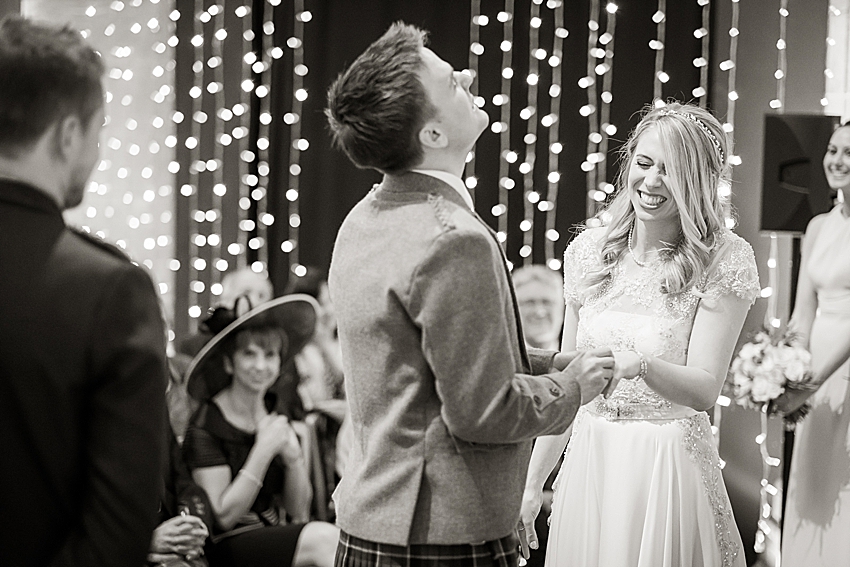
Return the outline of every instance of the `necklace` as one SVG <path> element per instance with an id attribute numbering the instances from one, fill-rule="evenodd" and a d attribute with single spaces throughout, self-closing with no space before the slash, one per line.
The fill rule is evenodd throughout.
<path id="1" fill-rule="evenodd" d="M 634 223 L 629 231 L 628 238 L 628 248 L 629 252 L 633 259 L 636 264 L 641 267 L 647 267 L 650 263 L 639 260 L 633 250 L 633 243 Z"/>

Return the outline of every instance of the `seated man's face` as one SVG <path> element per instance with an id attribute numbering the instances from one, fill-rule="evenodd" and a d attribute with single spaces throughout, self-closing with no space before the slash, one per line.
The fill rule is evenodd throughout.
<path id="1" fill-rule="evenodd" d="M 563 324 L 564 306 L 560 290 L 539 281 L 529 281 L 517 288 L 516 293 L 524 332 L 527 343 L 531 346 L 539 348 L 560 349 L 559 339 Z"/>

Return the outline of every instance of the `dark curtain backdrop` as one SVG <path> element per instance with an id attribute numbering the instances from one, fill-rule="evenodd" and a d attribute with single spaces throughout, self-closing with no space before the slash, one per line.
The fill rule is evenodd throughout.
<path id="1" fill-rule="evenodd" d="M 301 194 L 300 263 L 328 267 L 336 233 L 346 213 L 382 177 L 376 171 L 356 169 L 339 150 L 332 148 L 322 111 L 328 84 L 394 21 L 401 20 L 431 31 L 429 47 L 459 70 L 468 67 L 470 2 L 459 0 L 326 0 L 306 3 L 314 18 L 305 28 L 305 62 L 310 70 L 304 81 L 310 95 L 304 106 L 302 133 L 311 143 L 310 149 L 302 154 Z M 565 148 L 559 159 L 561 175 L 557 212 L 557 227 L 562 236 L 555 246 L 555 258 L 561 258 L 572 227 L 586 218 L 586 174 L 579 168 L 586 155 L 588 119 L 579 115 L 578 109 L 587 102 L 586 92 L 578 87 L 577 80 L 586 74 L 589 1 L 564 1 L 566 37 L 564 41 L 563 75 L 559 135 Z M 609 147 L 609 180 L 614 180 L 616 149 L 637 122 L 637 111 L 652 101 L 655 54 L 647 45 L 657 34 L 652 18 L 658 5 L 656 0 L 620 1 L 615 36 L 611 121 L 619 128 Z M 692 34 L 701 24 L 701 7 L 695 2 L 667 2 L 665 71 L 672 77 L 663 90 L 663 97 L 692 100 L 691 90 L 699 84 L 699 71 L 691 62 L 700 55 L 700 46 Z M 525 126 L 518 112 L 527 105 L 525 77 L 528 70 L 529 0 L 515 2 L 512 97 L 512 149 L 523 155 Z M 480 8 L 491 20 L 479 33 L 486 52 L 479 59 L 478 91 L 487 101 L 485 108 L 493 121 L 499 120 L 499 109 L 490 102 L 500 88 L 502 25 L 495 19 L 505 2 L 483 0 Z M 474 192 L 477 211 L 495 228 L 496 220 L 489 211 L 498 202 L 499 136 L 487 129 L 476 146 L 476 174 L 480 180 Z M 510 175 L 518 184 L 510 195 L 507 255 L 517 265 L 523 236 L 517 227 L 523 216 L 522 176 L 517 169 L 522 159 L 510 167 Z M 276 289 L 282 289 L 289 277 L 289 264 L 278 244 L 286 239 L 288 226 L 277 222 L 270 230 L 269 267 Z M 281 159 L 271 165 L 270 198 L 284 211 L 288 161 Z M 534 183 L 545 196 L 548 154 L 545 130 L 539 129 Z M 288 156 L 289 127 L 280 121 L 273 122 L 271 155 Z M 281 115 L 289 105 L 291 73 L 280 73 L 281 88 L 273 88 L 273 105 Z M 533 262 L 543 262 L 543 213 L 536 211 Z M 541 47 L 551 49 L 552 17 L 544 17 L 540 31 Z M 542 61 L 540 85 L 548 85 L 552 69 Z M 539 95 L 540 107 L 547 108 L 545 91 Z M 605 30 L 604 3 L 601 12 L 600 33 Z"/>
<path id="2" fill-rule="evenodd" d="M 293 107 L 293 50 L 285 47 L 294 30 L 295 9 L 292 1 L 281 2 L 274 10 L 273 44 L 283 47 L 283 56 L 274 60 L 262 51 L 262 25 L 271 8 L 264 0 L 253 0 L 252 24 L 256 36 L 252 44 L 242 40 L 244 21 L 233 14 L 243 0 L 225 0 L 223 21 L 229 34 L 221 44 L 225 90 L 216 98 L 205 93 L 195 102 L 187 93 L 196 82 L 197 53 L 190 40 L 197 33 L 204 35 L 203 60 L 210 58 L 216 22 L 198 24 L 198 14 L 216 4 L 216 0 L 177 0 L 178 9 L 188 16 L 178 19 L 175 81 L 177 110 L 187 117 L 177 128 L 177 161 L 182 165 L 176 176 L 177 256 L 181 263 L 176 278 L 177 294 L 174 325 L 179 337 L 195 328 L 198 320 L 185 314 L 192 304 L 206 310 L 215 300 L 207 290 L 222 276 L 211 269 L 218 257 L 227 260 L 230 268 L 251 263 L 267 254 L 269 272 L 278 294 L 290 280 L 293 257 L 281 251 L 281 243 L 292 237 L 288 219 L 293 207 L 287 199 L 292 129 L 280 118 Z M 303 27 L 303 58 L 309 71 L 303 80 L 310 97 L 304 102 L 299 127 L 310 148 L 300 153 L 298 263 L 328 268 L 336 233 L 347 212 L 381 178 L 377 172 L 357 169 L 331 143 L 323 113 L 326 89 L 339 73 L 395 21 L 402 20 L 430 31 L 430 48 L 457 68 L 467 68 L 469 60 L 471 6 L 465 0 L 305 0 L 304 7 L 313 16 Z M 225 248 L 195 247 L 189 243 L 195 234 L 219 233 L 225 243 L 256 236 L 258 231 L 239 228 L 238 195 L 246 195 L 244 173 L 257 173 L 257 163 L 240 163 L 240 149 L 257 150 L 260 99 L 251 95 L 250 137 L 219 151 L 224 163 L 218 175 L 229 188 L 223 199 L 211 195 L 216 176 L 208 171 L 189 176 L 192 161 L 213 157 L 222 124 L 212 119 L 200 125 L 191 120 L 193 109 L 202 108 L 211 119 L 216 114 L 216 100 L 229 108 L 244 98 L 239 86 L 245 75 L 244 52 L 252 48 L 260 58 L 271 63 L 270 76 L 253 76 L 271 87 L 268 104 L 273 120 L 269 126 L 268 183 L 265 206 L 277 219 L 267 229 L 263 252 L 248 248 L 235 256 Z M 578 80 L 587 74 L 588 22 L 592 5 L 596 4 L 600 36 L 607 28 L 605 2 L 570 0 L 563 2 L 564 26 L 570 34 L 563 41 L 562 88 L 557 129 L 564 151 L 560 154 L 556 228 L 561 236 L 554 246 L 554 258 L 561 258 L 575 225 L 586 219 L 588 180 L 580 165 L 586 159 L 589 121 L 578 112 L 588 101 L 587 92 L 578 86 Z M 657 34 L 652 17 L 658 6 L 657 0 L 621 0 L 616 17 L 610 121 L 618 130 L 608 145 L 607 181 L 614 181 L 618 147 L 639 119 L 639 111 L 653 99 L 655 53 L 648 44 Z M 525 153 L 523 138 L 528 126 L 518 115 L 527 104 L 528 43 L 531 0 L 514 1 L 511 107 L 511 148 L 521 156 L 508 170 L 517 186 L 509 193 L 507 255 L 514 264 L 544 262 L 544 214 L 535 209 L 533 254 L 525 260 L 518 255 L 524 239 L 518 225 L 524 217 L 523 176 L 517 171 Z M 702 8 L 697 2 L 667 2 L 664 71 L 670 76 L 661 97 L 692 101 L 691 91 L 700 84 L 699 71 L 692 63 L 702 52 L 693 31 L 701 26 Z M 489 24 L 479 28 L 483 52 L 475 85 L 493 122 L 500 119 L 500 108 L 492 103 L 493 94 L 500 93 L 503 27 L 496 16 L 506 5 L 505 1 L 481 0 L 481 12 L 489 17 Z M 473 192 L 479 214 L 496 229 L 497 220 L 490 211 L 499 200 L 500 137 L 487 129 L 476 146 L 477 187 Z M 545 60 L 539 62 L 538 126 L 534 188 L 547 199 L 548 130 L 539 125 L 539 118 L 549 111 L 548 87 L 552 70 Z M 545 0 L 541 6 L 540 46 L 551 54 L 554 25 L 553 12 Z M 193 221 L 196 211 L 221 206 L 221 217 L 214 223 Z M 179 188 L 192 181 L 198 189 L 190 198 L 179 195 Z M 191 152 L 184 145 L 187 136 L 199 136 L 199 147 Z M 200 280 L 206 284 L 204 293 L 188 292 L 189 285 Z M 257 222 L 258 204 L 253 201 L 247 216 Z M 217 72 L 204 65 L 202 85 Z M 206 269 L 195 270 L 196 257 L 206 261 Z M 602 77 L 597 77 L 597 91 L 601 93 Z"/>

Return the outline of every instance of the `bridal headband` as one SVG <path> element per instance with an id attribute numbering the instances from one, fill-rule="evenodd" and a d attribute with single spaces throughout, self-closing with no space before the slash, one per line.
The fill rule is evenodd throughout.
<path id="1" fill-rule="evenodd" d="M 724 158 L 725 157 L 720 142 L 716 136 L 706 124 L 699 118 L 688 112 L 683 112 L 667 108 L 663 108 L 660 113 L 662 116 L 674 114 L 682 116 L 695 123 L 709 138 L 712 142 L 717 153 L 720 159 L 721 163 L 725 163 Z"/>

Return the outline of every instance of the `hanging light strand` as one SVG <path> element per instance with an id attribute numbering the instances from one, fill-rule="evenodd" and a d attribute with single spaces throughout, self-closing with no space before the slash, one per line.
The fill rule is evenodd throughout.
<path id="1" fill-rule="evenodd" d="M 189 184 L 181 188 L 181 194 L 189 198 L 189 209 L 192 213 L 194 222 L 189 245 L 189 300 L 190 332 L 195 332 L 198 321 L 202 314 L 201 295 L 196 290 L 206 263 L 200 256 L 200 248 L 197 243 L 205 217 L 205 212 L 200 209 L 200 190 L 198 166 L 201 162 L 200 143 L 202 130 L 201 124 L 196 118 L 202 107 L 204 70 L 203 57 L 204 24 L 200 17 L 205 13 L 202 0 L 195 0 L 192 17 L 193 25 L 193 85 L 190 90 L 191 104 L 191 115 L 185 118 L 190 124 L 190 136 L 183 142 L 189 150 Z"/>
<path id="2" fill-rule="evenodd" d="M 484 47 L 480 42 L 480 28 L 486 25 L 489 21 L 487 16 L 481 14 L 480 0 L 471 0 L 470 39 L 470 45 L 468 59 L 468 68 L 472 77 L 472 82 L 470 86 L 470 91 L 474 97 L 476 105 L 483 108 L 484 100 L 478 94 L 479 83 L 478 79 L 479 63 L 479 58 L 484 52 Z M 474 190 L 477 185 L 477 179 L 475 175 L 476 159 L 474 148 L 468 155 L 465 170 L 465 183 L 470 190 Z"/>
<path id="3" fill-rule="evenodd" d="M 759 446 L 762 459 L 762 477 L 760 485 L 760 515 L 755 536 L 754 549 L 758 554 L 765 551 L 768 537 L 772 531 L 768 521 L 771 517 L 771 492 L 776 493 L 769 481 L 771 468 L 780 465 L 780 459 L 770 456 L 767 447 L 767 415 L 765 406 L 761 415 L 761 431 L 756 440 Z M 778 236 L 776 232 L 771 232 L 769 253 L 767 262 L 768 272 L 768 288 L 762 291 L 762 297 L 768 297 L 768 302 L 764 323 L 766 327 L 777 332 L 781 325 L 781 321 L 778 315 Z M 769 106 L 779 113 L 784 112 L 786 58 L 787 0 L 780 0 L 780 21 L 779 38 L 776 44 L 778 55 L 777 69 L 774 75 L 777 81 L 777 94 L 775 99 L 771 100 Z"/>
<path id="4" fill-rule="evenodd" d="M 664 64 L 666 33 L 666 0 L 658 0 L 658 7 L 656 12 L 652 18 L 656 25 L 656 39 L 650 42 L 650 47 L 656 51 L 655 57 L 654 74 L 654 83 L 653 98 L 658 102 L 662 102 L 663 91 L 662 87 L 669 79 L 669 77 L 663 68 Z"/>
<path id="5" fill-rule="evenodd" d="M 292 244 L 289 254 L 289 269 L 297 276 L 302 276 L 306 274 L 306 268 L 299 263 L 299 238 L 301 221 L 300 210 L 300 180 L 301 168 L 300 161 L 301 153 L 309 149 L 309 142 L 301 136 L 302 131 L 303 103 L 308 97 L 303 78 L 309 70 L 304 63 L 304 50 L 303 43 L 305 22 L 309 22 L 313 15 L 305 9 L 304 0 L 296 0 L 293 37 L 290 46 L 293 52 L 293 91 L 290 133 L 291 144 L 290 149 L 289 180 L 289 237 L 288 242 Z"/>
<path id="6" fill-rule="evenodd" d="M 735 104 L 738 95 L 735 90 L 739 12 L 738 0 L 731 0 L 731 19 L 729 31 L 730 41 L 728 58 L 719 64 L 720 71 L 729 72 L 727 86 L 727 120 L 723 125 L 723 129 L 728 135 L 728 144 L 730 155 L 727 162 L 734 166 L 737 157 L 733 155 L 732 135 L 734 130 Z M 714 407 L 712 429 L 716 445 L 719 450 L 720 440 L 720 429 L 722 418 L 723 407 L 728 407 L 731 403 L 730 397 L 720 394 Z M 717 190 L 724 205 L 725 223 L 728 228 L 732 229 L 735 225 L 735 221 L 731 214 L 731 187 L 727 184 L 721 184 Z M 705 9 L 703 15 L 703 25 L 706 26 Z M 705 54 L 705 37 L 703 37 L 703 54 Z M 721 468 L 725 467 L 725 463 L 721 458 Z M 701 70 L 701 85 L 703 80 Z M 709 28 L 704 27 L 707 33 Z M 707 65 L 702 69 L 708 69 Z M 706 33 L 706 37 L 710 34 Z"/>
<path id="7" fill-rule="evenodd" d="M 268 267 L 268 232 L 266 222 L 268 211 L 269 156 L 270 140 L 270 126 L 273 120 L 270 100 L 272 59 L 270 55 L 273 46 L 275 26 L 275 8 L 278 3 L 271 0 L 262 1 L 263 10 L 262 25 L 258 56 L 252 67 L 255 79 L 254 102 L 259 107 L 259 119 L 257 145 L 256 177 L 251 179 L 255 184 L 250 196 L 256 205 L 256 214 L 253 220 L 255 236 L 249 240 L 248 247 L 256 251 L 256 259 L 251 267 L 257 273 Z"/>
<path id="8" fill-rule="evenodd" d="M 579 86 L 585 89 L 587 94 L 587 104 L 579 109 L 580 114 L 588 118 L 588 138 L 586 156 L 594 155 L 601 139 L 599 132 L 598 116 L 596 108 L 598 98 L 595 75 L 595 59 L 594 54 L 597 48 L 600 4 L 598 0 L 591 0 L 588 24 L 588 44 L 586 76 L 579 80 Z M 587 198 L 586 203 L 586 217 L 592 217 L 596 212 L 596 203 L 593 198 L 597 183 L 597 171 L 595 165 L 587 159 L 582 164 L 582 168 L 586 173 Z"/>
<path id="9" fill-rule="evenodd" d="M 766 548 L 767 539 L 772 530 L 768 522 L 771 516 L 772 508 L 770 501 L 772 496 L 776 494 L 777 490 L 769 481 L 771 469 L 780 465 L 780 459 L 770 455 L 767 448 L 767 404 L 761 410 L 761 430 L 756 439 L 762 459 L 762 478 L 760 484 L 760 515 L 755 536 L 754 549 L 757 553 L 763 553 Z M 769 275 L 769 287 L 761 292 L 762 297 L 768 296 L 768 305 L 765 317 L 765 326 L 774 330 L 778 329 L 780 325 L 780 320 L 777 315 L 777 295 L 778 276 L 777 269 L 778 243 L 778 237 L 776 232 L 771 232 L 770 237 L 770 247 L 768 263 Z"/>
<path id="10" fill-rule="evenodd" d="M 527 94 L 527 105 L 520 113 L 520 118 L 524 119 L 527 124 L 526 133 L 524 137 L 525 151 L 524 161 L 520 165 L 520 172 L 523 176 L 523 201 L 524 217 L 520 224 L 520 229 L 523 234 L 523 244 L 519 252 L 520 256 L 526 264 L 532 261 L 532 251 L 534 236 L 533 226 L 534 218 L 534 206 L 539 200 L 539 195 L 534 189 L 534 173 L 536 158 L 538 90 L 539 72 L 539 29 L 542 21 L 540 17 L 540 4 L 543 0 L 533 0 L 530 4 L 530 19 L 528 57 Z M 545 51 L 541 55 L 545 59 Z"/>
<path id="11" fill-rule="evenodd" d="M 592 163 L 596 163 L 596 176 L 597 184 L 594 188 L 592 198 L 595 205 L 594 213 L 601 209 L 608 196 L 614 192 L 614 185 L 607 180 L 607 157 L 609 137 L 616 133 L 616 127 L 610 123 L 610 107 L 612 99 L 613 65 L 617 6 L 614 2 L 610 2 L 606 5 L 607 17 L 606 32 L 598 39 L 605 53 L 604 62 L 596 67 L 596 73 L 602 75 L 603 79 L 602 91 L 600 95 L 600 129 L 599 133 L 600 139 L 598 149 L 595 155 L 589 155 L 587 159 Z"/>
<path id="12" fill-rule="evenodd" d="M 221 282 L 222 274 L 228 267 L 227 261 L 222 258 L 222 234 L 224 213 L 223 198 L 227 190 L 224 181 L 224 150 L 229 138 L 224 131 L 226 124 L 222 111 L 225 106 L 224 102 L 223 43 L 227 33 L 225 27 L 225 14 L 223 9 L 215 5 L 215 12 L 213 16 L 214 37 L 211 43 L 211 57 L 206 64 L 213 69 L 213 80 L 207 84 L 207 91 L 213 94 L 215 102 L 215 112 L 213 118 L 214 128 L 214 141 L 212 206 L 215 216 L 212 222 L 212 231 L 207 237 L 207 244 L 211 250 L 212 265 L 210 271 L 208 292 L 218 291 L 218 286 L 212 287 Z M 208 11 L 214 10 L 212 5 Z"/>
<path id="13" fill-rule="evenodd" d="M 710 53 L 710 0 L 698 0 L 698 4 L 702 7 L 702 20 L 701 27 L 694 31 L 694 35 L 701 43 L 701 56 L 694 61 L 694 65 L 700 70 L 700 85 L 692 90 L 692 95 L 699 99 L 699 106 L 705 108 L 707 104 L 708 92 L 708 77 Z"/>
<path id="14" fill-rule="evenodd" d="M 516 159 L 515 153 L 510 150 L 510 106 L 511 80 L 513 76 L 512 59 L 513 43 L 513 0 L 505 0 L 505 9 L 497 15 L 499 21 L 503 23 L 503 40 L 500 47 L 502 51 L 501 94 L 496 95 L 501 103 L 500 121 L 491 125 L 493 131 L 500 134 L 499 198 L 499 203 L 493 212 L 498 217 L 498 228 L 497 237 L 503 244 L 507 240 L 509 192 L 514 186 L 514 182 L 509 175 L 509 167 Z"/>
<path id="15" fill-rule="evenodd" d="M 250 194 L 251 188 L 248 181 L 256 156 L 249 143 L 250 139 L 248 135 L 251 113 L 249 109 L 252 95 L 250 88 L 246 88 L 252 84 L 252 71 L 251 66 L 254 61 L 253 43 L 254 35 L 252 24 L 251 8 L 247 4 L 237 9 L 237 14 L 242 20 L 242 40 L 241 83 L 239 91 L 239 101 L 232 110 L 235 118 L 236 125 L 231 132 L 239 144 L 239 194 L 238 221 L 236 235 L 236 240 L 230 248 L 233 253 L 237 254 L 237 265 L 241 268 L 246 267 L 249 235 L 246 225 L 250 219 L 250 213 L 252 206 Z"/>
<path id="16" fill-rule="evenodd" d="M 850 16 L 848 12 L 848 0 L 843 0 L 838 6 L 836 1 L 830 2 L 829 10 L 828 31 L 826 42 L 826 63 L 824 71 L 825 78 L 824 93 L 821 103 L 826 115 L 837 115 L 841 117 L 841 123 L 845 122 L 850 114 L 850 74 L 847 63 L 847 55 L 850 51 Z"/>
<path id="17" fill-rule="evenodd" d="M 546 226 L 544 245 L 547 264 L 552 270 L 561 270 L 561 260 L 555 257 L 555 243 L 561 238 L 556 228 L 558 191 L 560 179 L 560 162 L 559 157 L 563 147 L 559 140 L 559 126 L 549 128 L 548 184 L 546 200 L 541 200 L 538 204 L 538 209 L 545 212 Z M 551 56 L 548 61 L 552 69 L 552 77 L 549 93 L 550 99 L 549 114 L 559 119 L 560 113 L 562 74 L 563 44 L 564 40 L 568 35 L 568 31 L 564 27 L 564 14 L 563 1 L 556 1 L 554 5 L 554 30 Z M 551 2 L 548 6 L 553 7 Z"/>
<path id="18" fill-rule="evenodd" d="M 770 107 L 780 113 L 784 113 L 786 82 L 787 61 L 786 54 L 786 41 L 787 19 L 789 13 L 787 9 L 788 0 L 780 0 L 780 29 L 779 38 L 776 43 L 777 51 L 777 69 L 774 74 L 777 82 L 777 93 L 776 98 L 770 101 Z"/>
<path id="19" fill-rule="evenodd" d="M 726 114 L 727 118 L 723 126 L 724 131 L 730 135 L 730 148 L 729 165 L 734 166 L 740 164 L 740 158 L 734 154 L 734 148 L 735 112 L 738 95 L 736 88 L 737 58 L 737 51 L 739 31 L 738 26 L 740 9 L 738 0 L 731 0 L 731 22 L 729 32 L 730 39 L 729 54 L 728 59 L 719 64 L 719 68 L 723 71 L 728 71 L 727 92 L 727 110 Z"/>

